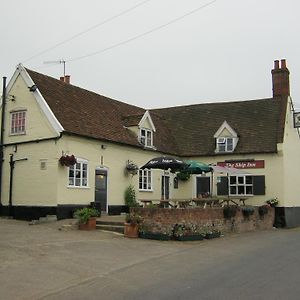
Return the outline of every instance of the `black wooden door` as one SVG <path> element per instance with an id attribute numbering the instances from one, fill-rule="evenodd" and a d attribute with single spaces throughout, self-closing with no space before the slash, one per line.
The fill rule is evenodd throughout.
<path id="1" fill-rule="evenodd" d="M 100 203 L 101 207 L 101 211 L 107 212 L 107 172 L 108 171 L 99 169 L 100 170 L 95 170 L 95 201 L 96 203 Z"/>

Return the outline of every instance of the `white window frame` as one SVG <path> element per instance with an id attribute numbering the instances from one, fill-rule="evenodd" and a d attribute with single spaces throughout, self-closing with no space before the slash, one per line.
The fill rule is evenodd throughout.
<path id="1" fill-rule="evenodd" d="M 140 128 L 140 143 L 146 147 L 153 147 L 153 131 L 149 129 L 144 128 Z"/>
<path id="2" fill-rule="evenodd" d="M 149 169 L 140 169 L 139 172 L 139 183 L 138 181 L 139 187 L 139 191 L 153 191 L 152 184 L 153 180 L 152 179 L 152 171 Z"/>
<path id="3" fill-rule="evenodd" d="M 26 114 L 27 116 L 26 110 L 22 109 L 18 110 L 12 111 L 10 113 L 10 135 L 22 135 L 26 134 Z M 21 120 L 25 119 L 24 120 L 24 124 L 18 125 L 20 124 L 13 124 L 14 120 L 20 116 L 21 114 L 25 116 Z"/>
<path id="4" fill-rule="evenodd" d="M 217 152 L 224 153 L 229 152 L 233 152 L 234 148 L 234 146 L 235 142 L 233 137 L 221 137 L 217 138 Z M 219 147 L 223 146 L 224 148 L 222 149 Z M 231 140 L 231 143 L 228 142 Z M 229 148 L 230 147 L 232 148 Z"/>
<path id="5" fill-rule="evenodd" d="M 229 176 L 229 195 L 232 196 L 253 196 L 254 185 L 253 182 L 253 176 L 251 175 L 235 175 L 233 176 Z M 235 188 L 236 193 L 232 193 L 232 189 Z M 239 190 L 240 190 L 243 189 L 243 193 L 240 193 Z M 251 189 L 251 192 L 247 192 L 247 190 Z M 232 179 L 235 178 L 235 182 L 234 183 Z M 249 179 L 251 179 L 251 182 L 249 182 Z"/>
<path id="6" fill-rule="evenodd" d="M 81 159 L 77 158 L 77 162 L 74 166 L 69 166 L 68 171 L 68 187 L 75 188 L 89 188 L 89 180 L 88 176 L 89 170 L 88 161 L 86 160 Z M 79 172 L 79 177 L 76 178 L 76 172 Z M 72 171 L 73 171 L 73 176 L 70 176 Z M 87 167 L 84 169 L 85 165 Z M 84 175 L 85 172 L 85 177 Z"/>

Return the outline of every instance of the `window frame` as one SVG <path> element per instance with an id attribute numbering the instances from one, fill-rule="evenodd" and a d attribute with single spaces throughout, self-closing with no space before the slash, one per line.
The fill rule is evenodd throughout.
<path id="1" fill-rule="evenodd" d="M 238 175 L 230 175 L 228 179 L 229 179 L 228 184 L 228 192 L 229 196 L 254 196 L 254 180 L 252 175 L 248 175 L 246 174 L 244 175 L 240 174 Z M 239 188 L 243 188 L 244 192 L 245 193 L 239 193 Z M 250 188 L 251 188 L 251 193 L 247 192 L 247 187 Z M 237 193 L 232 193 L 232 188 L 235 188 L 236 192 Z M 248 179 L 251 178 L 251 183 L 247 182 L 247 178 Z M 231 180 L 232 179 L 235 178 L 235 182 L 233 184 Z M 240 181 L 240 179 L 243 179 L 243 182 Z"/>
<path id="2" fill-rule="evenodd" d="M 154 191 L 153 190 L 153 177 L 152 170 L 150 169 L 139 169 L 139 182 L 138 180 L 139 191 L 150 192 Z M 146 188 L 143 187 L 146 185 Z"/>
<path id="3" fill-rule="evenodd" d="M 146 147 L 153 147 L 153 130 L 145 128 L 140 128 L 139 139 L 141 144 L 145 146 Z M 141 133 L 144 132 L 144 134 Z"/>
<path id="4" fill-rule="evenodd" d="M 25 109 L 20 109 L 16 110 L 10 111 L 10 135 L 24 135 L 26 134 L 26 130 L 27 120 L 26 122 L 27 116 L 27 110 Z M 24 125 L 23 124 L 19 125 L 15 125 L 13 128 L 13 121 L 17 119 L 18 118 L 14 118 L 14 116 L 18 116 L 20 114 L 24 114 L 24 118 L 20 119 L 23 120 L 24 120 Z M 21 131 L 20 129 L 21 126 Z M 24 130 L 23 128 L 24 127 Z"/>
<path id="5" fill-rule="evenodd" d="M 68 167 L 68 188 L 81 188 L 86 189 L 84 188 L 89 188 L 89 168 L 88 161 L 83 159 L 77 158 L 77 162 L 75 165 L 71 166 Z M 80 180 L 80 184 L 78 186 L 76 183 L 76 178 L 77 180 L 79 179 Z M 78 171 L 80 172 L 79 177 L 80 178 L 76 177 L 76 172 Z M 73 170 L 74 175 L 71 178 L 70 174 L 73 168 Z M 70 180 L 73 179 L 73 184 L 70 183 Z M 77 165 L 80 165 L 80 169 L 78 168 L 77 170 Z M 84 183 L 84 180 L 86 180 L 86 185 L 82 184 Z M 86 173 L 86 176 L 84 178 L 84 172 Z M 84 170 L 84 166 L 86 166 L 86 169 Z"/>
<path id="6" fill-rule="evenodd" d="M 217 152 L 220 153 L 224 153 L 233 152 L 235 147 L 235 144 L 234 137 L 218 137 L 216 141 L 217 147 Z M 222 150 L 220 149 L 220 145 L 224 146 L 224 150 Z M 224 142 L 220 142 L 221 139 L 224 139 Z M 227 142 L 230 140 L 231 140 L 231 143 Z M 232 148 L 230 149 L 229 150 L 229 145 Z"/>

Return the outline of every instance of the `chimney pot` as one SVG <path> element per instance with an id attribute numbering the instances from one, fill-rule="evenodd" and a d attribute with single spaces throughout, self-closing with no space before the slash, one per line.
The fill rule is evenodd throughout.
<path id="1" fill-rule="evenodd" d="M 286 68 L 286 60 L 285 59 L 281 59 L 281 68 L 283 68 L 281 69 Z"/>
<path id="2" fill-rule="evenodd" d="M 63 81 L 64 83 L 64 77 L 62 77 L 64 76 L 60 77 L 60 81 Z"/>
<path id="3" fill-rule="evenodd" d="M 274 98 L 280 96 L 289 96 L 290 94 L 289 74 L 289 70 L 286 66 L 286 61 L 285 59 L 281 59 L 281 65 L 279 68 L 279 60 L 275 60 L 274 63 L 274 68 L 271 73 L 272 73 L 272 77 L 273 95 Z"/>
<path id="4" fill-rule="evenodd" d="M 70 75 L 65 75 L 65 83 L 71 84 L 70 83 Z"/>

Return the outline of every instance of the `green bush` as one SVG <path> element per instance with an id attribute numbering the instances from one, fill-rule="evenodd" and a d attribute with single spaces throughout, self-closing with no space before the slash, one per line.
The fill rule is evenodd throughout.
<path id="1" fill-rule="evenodd" d="M 96 217 L 100 215 L 99 211 L 97 209 L 93 208 L 85 207 L 86 208 L 77 209 L 74 214 L 74 217 L 77 219 L 79 219 L 79 222 L 83 224 L 86 224 L 89 218 L 94 217 Z"/>
<path id="2" fill-rule="evenodd" d="M 134 185 L 129 185 L 126 189 L 124 194 L 125 204 L 126 205 L 129 207 L 137 207 L 138 205 L 138 204 L 136 200 L 136 195 L 135 190 L 133 186 Z"/>

